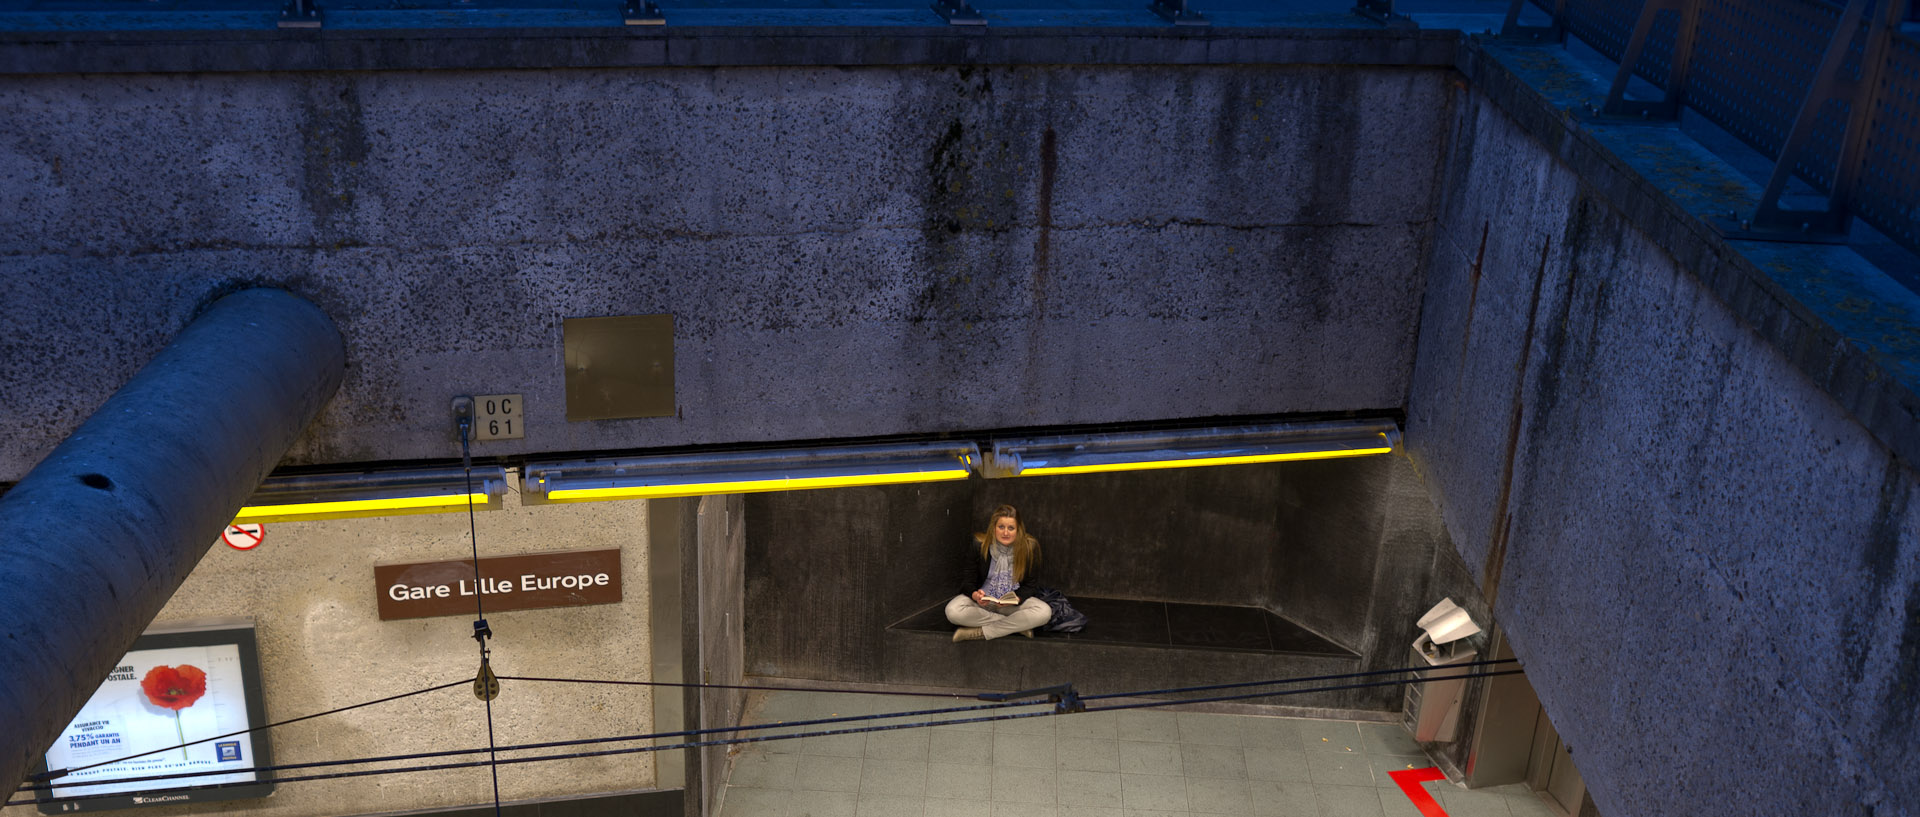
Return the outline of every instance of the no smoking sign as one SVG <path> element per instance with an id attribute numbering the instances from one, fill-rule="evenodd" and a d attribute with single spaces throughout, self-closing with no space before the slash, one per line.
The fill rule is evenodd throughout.
<path id="1" fill-rule="evenodd" d="M 221 536 L 221 540 L 230 547 L 239 550 L 250 550 L 258 546 L 264 540 L 264 525 L 256 523 L 238 523 L 227 526 Z"/>

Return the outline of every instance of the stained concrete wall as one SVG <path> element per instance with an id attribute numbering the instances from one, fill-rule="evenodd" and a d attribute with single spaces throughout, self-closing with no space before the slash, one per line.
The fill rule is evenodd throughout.
<path id="1" fill-rule="evenodd" d="M 743 683 L 744 568 L 744 503 L 742 495 L 700 497 L 695 515 L 697 549 L 687 563 L 693 566 L 691 584 L 697 587 L 689 629 L 696 659 L 689 665 L 688 682 L 735 686 Z M 713 815 L 729 773 L 729 762 L 735 747 L 717 745 L 698 749 L 699 757 L 687 784 L 687 815 Z M 717 688 L 697 690 L 698 729 L 715 729 L 740 725 L 746 699 L 746 690 Z M 721 733 L 689 740 L 712 740 L 733 736 Z"/>
<path id="2" fill-rule="evenodd" d="M 1724 248 L 1679 262 L 1595 179 L 1578 176 L 1561 158 L 1584 149 L 1578 138 L 1531 132 L 1485 97 L 1475 94 L 1461 110 L 1428 284 L 1406 434 L 1409 452 L 1435 496 L 1456 544 L 1481 583 L 1555 726 L 1570 745 L 1599 811 L 1609 815 L 1906 815 L 1920 799 L 1920 741 L 1911 704 L 1920 684 L 1920 534 L 1915 474 L 1705 282 L 1744 262 Z M 1552 110 L 1538 119 L 1557 132 L 1563 119 Z"/>
<path id="3" fill-rule="evenodd" d="M 388 621 L 378 619 L 374 564 L 466 559 L 471 551 L 465 514 L 267 524 L 264 543 L 245 553 L 216 543 L 155 621 L 159 624 L 219 618 L 254 619 L 266 718 L 279 721 L 471 678 L 479 666 L 471 615 Z M 506 509 L 477 515 L 478 544 L 482 556 L 611 547 L 622 549 L 623 599 L 619 604 L 487 613 L 497 674 L 643 681 L 649 679 L 646 502 L 520 508 L 510 501 Z M 274 729 L 268 735 L 276 764 L 487 747 L 485 705 L 464 685 Z M 323 817 L 493 803 L 492 777 L 484 768 L 283 784 L 267 799 L 142 809 L 156 816 L 242 811 L 278 817 Z M 616 687 L 506 681 L 493 706 L 495 740 L 501 745 L 652 732 L 652 694 L 646 687 Z M 644 753 L 498 767 L 501 797 L 507 801 L 647 789 L 654 785 L 653 755 Z M 31 805 L 0 809 L 6 817 L 37 815 Z"/>
<path id="4" fill-rule="evenodd" d="M 1436 562 L 1456 559 L 1424 490 L 1403 457 L 1363 459 L 749 495 L 746 502 L 746 667 L 751 674 L 836 681 L 1013 690 L 1071 681 L 1085 693 L 1098 694 L 1405 666 L 1417 616 L 1440 597 L 1463 589 L 1432 583 Z M 953 580 L 992 507 L 1013 503 L 1043 546 L 1039 582 L 1074 595 L 1267 608 L 1305 625 L 1360 655 L 1355 659 L 1114 646 L 1084 641 L 1004 639 L 991 643 L 996 661 L 936 634 L 890 630 L 888 626 L 964 591 Z M 1264 702 L 1356 712 L 1398 710 L 1401 691 L 1385 687 Z"/>
<path id="5" fill-rule="evenodd" d="M 481 445 L 483 456 L 1399 406 L 1407 387 L 1425 236 L 1433 219 L 1448 83 L 1439 69 L 1316 66 L 1093 66 L 1081 67 L 683 68 L 515 71 L 12 75 L 0 84 L 0 170 L 11 204 L 0 211 L 0 293 L 9 328 L 0 338 L 0 481 L 17 479 L 180 327 L 207 293 L 240 281 L 278 284 L 312 299 L 338 320 L 349 347 L 349 374 L 338 396 L 289 456 L 288 463 L 374 462 L 454 456 L 446 404 L 456 393 L 525 393 L 527 439 Z M 565 423 L 561 319 L 664 312 L 676 315 L 677 417 Z"/>

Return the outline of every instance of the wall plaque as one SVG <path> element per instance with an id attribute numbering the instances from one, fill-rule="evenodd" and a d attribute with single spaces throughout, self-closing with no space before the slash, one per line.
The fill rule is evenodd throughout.
<path id="1" fill-rule="evenodd" d="M 460 560 L 374 566 L 374 574 L 380 619 L 384 620 L 475 614 L 477 594 L 487 613 L 516 610 L 615 603 L 622 599 L 620 549 L 553 552 L 481 558 L 477 582 L 472 561 Z"/>

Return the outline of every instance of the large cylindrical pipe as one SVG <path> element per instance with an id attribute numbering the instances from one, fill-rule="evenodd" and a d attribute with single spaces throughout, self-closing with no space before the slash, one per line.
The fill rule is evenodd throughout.
<path id="1" fill-rule="evenodd" d="M 249 288 L 215 302 L 0 500 L 0 654 L 0 790 L 11 791 L 112 669 L 343 380 L 345 345 L 331 318 L 310 302 L 281 290 Z"/>

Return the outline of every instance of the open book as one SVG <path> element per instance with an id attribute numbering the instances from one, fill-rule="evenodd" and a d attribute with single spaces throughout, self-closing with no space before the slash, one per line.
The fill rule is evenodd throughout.
<path id="1" fill-rule="evenodd" d="M 1017 608 L 1022 603 L 1016 592 L 1010 591 L 998 598 L 984 595 L 979 603 L 985 608 L 991 611 L 1000 612 L 1002 608 Z"/>

